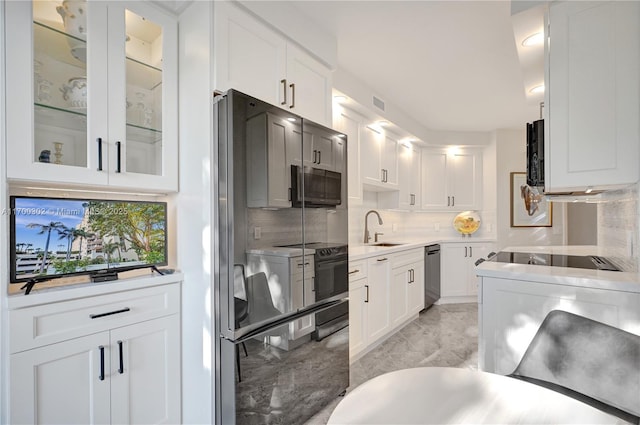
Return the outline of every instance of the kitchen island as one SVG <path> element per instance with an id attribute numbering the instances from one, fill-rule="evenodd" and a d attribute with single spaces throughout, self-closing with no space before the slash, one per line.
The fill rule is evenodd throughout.
<path id="1" fill-rule="evenodd" d="M 480 370 L 502 374 L 509 374 L 515 369 L 545 316 L 551 311 L 557 309 L 572 312 L 619 328 L 632 333 L 640 335 L 640 274 L 636 273 L 536 265 L 493 262 L 485 261 L 477 266 L 479 314 L 479 366 Z M 548 254 L 579 255 L 607 255 L 596 247 L 578 247 L 555 246 L 551 247 L 513 247 L 502 251 Z"/>

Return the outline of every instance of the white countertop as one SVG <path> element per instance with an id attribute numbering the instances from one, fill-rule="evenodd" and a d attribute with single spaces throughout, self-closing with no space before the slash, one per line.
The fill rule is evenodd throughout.
<path id="1" fill-rule="evenodd" d="M 476 243 L 492 243 L 497 241 L 495 239 L 467 237 L 448 238 L 427 237 L 423 238 L 418 238 L 410 240 L 403 239 L 382 241 L 384 243 L 399 243 L 400 245 L 389 247 L 379 247 L 372 244 L 352 245 L 349 246 L 349 261 L 365 259 L 379 255 L 384 255 L 427 246 L 435 244 L 452 243 L 459 243 L 463 244 Z"/>
<path id="2" fill-rule="evenodd" d="M 515 280 L 591 288 L 613 290 L 627 292 L 640 293 L 640 273 L 621 272 L 585 269 L 550 266 L 532 265 L 486 261 L 476 267 L 476 274 L 481 277 L 491 277 Z M 606 257 L 606 253 L 603 249 L 596 246 L 524 246 L 504 248 L 500 251 L 574 255 L 600 255 Z"/>
<path id="3" fill-rule="evenodd" d="M 24 295 L 24 290 L 8 296 L 8 306 L 10 310 L 62 301 L 101 295 L 118 292 L 180 282 L 184 279 L 183 273 L 179 272 L 160 276 L 145 269 L 126 272 L 122 272 L 123 276 L 114 281 L 98 282 L 91 282 L 86 275 L 80 276 L 86 278 L 84 281 L 73 284 L 47 286 L 45 282 L 36 285 L 30 295 Z M 21 287 L 24 283 L 15 283 L 16 287 Z M 51 282 L 55 283 L 63 279 Z"/>

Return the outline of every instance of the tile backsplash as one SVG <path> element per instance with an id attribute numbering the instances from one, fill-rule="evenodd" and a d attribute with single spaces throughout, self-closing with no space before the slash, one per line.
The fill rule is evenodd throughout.
<path id="1" fill-rule="evenodd" d="M 598 244 L 607 253 L 607 257 L 624 271 L 635 272 L 639 271 L 639 242 L 640 238 L 639 193 L 639 184 L 626 189 L 603 193 L 602 197 L 606 202 L 598 204 Z"/>
<path id="2" fill-rule="evenodd" d="M 248 213 L 248 232 L 247 249 L 252 249 L 276 246 L 280 245 L 300 243 L 302 231 L 302 208 L 291 208 L 276 210 L 269 210 L 249 208 Z M 328 210 L 319 208 L 306 208 L 305 213 L 305 221 L 306 241 L 311 242 L 328 240 Z M 260 238 L 256 240 L 254 228 L 260 228 Z"/>

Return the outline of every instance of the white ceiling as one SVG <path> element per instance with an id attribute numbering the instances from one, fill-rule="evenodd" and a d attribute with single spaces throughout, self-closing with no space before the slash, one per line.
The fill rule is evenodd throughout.
<path id="1" fill-rule="evenodd" d="M 338 38 L 338 66 L 362 80 L 387 102 L 391 102 L 428 128 L 433 130 L 484 131 L 505 128 L 522 129 L 526 122 L 539 118 L 539 105 L 526 100 L 525 85 L 514 38 L 509 1 L 294 1 L 296 7 Z"/>

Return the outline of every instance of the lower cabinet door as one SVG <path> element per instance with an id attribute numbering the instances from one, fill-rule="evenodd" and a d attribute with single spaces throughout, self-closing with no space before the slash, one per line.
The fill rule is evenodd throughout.
<path id="1" fill-rule="evenodd" d="M 362 279 L 350 283 L 349 296 L 349 346 L 350 356 L 352 357 L 364 349 L 366 345 L 366 308 L 365 310 L 366 290 L 365 286 L 367 279 Z"/>
<path id="2" fill-rule="evenodd" d="M 98 333 L 10 355 L 11 382 L 10 387 L 10 424 L 110 424 L 110 359 L 109 332 Z"/>
<path id="3" fill-rule="evenodd" d="M 413 263 L 409 266 L 411 271 L 411 279 L 408 285 L 407 297 L 408 301 L 408 314 L 410 315 L 418 313 L 424 308 L 425 296 L 424 292 L 425 288 L 424 269 L 424 263 L 420 262 L 418 263 Z"/>
<path id="4" fill-rule="evenodd" d="M 392 276 L 389 299 L 391 322 L 391 327 L 394 328 L 404 322 L 408 315 L 408 303 L 407 294 L 409 282 L 410 282 L 411 274 L 407 266 L 402 266 L 397 268 L 392 269 Z"/>
<path id="5" fill-rule="evenodd" d="M 111 416 L 113 424 L 171 424 L 180 423 L 180 324 L 178 315 L 173 315 L 111 330 Z"/>
<path id="6" fill-rule="evenodd" d="M 389 261 L 386 257 L 384 258 L 376 258 L 368 260 L 368 281 L 365 287 L 365 298 L 367 314 L 367 341 L 374 341 L 383 336 L 391 329 L 390 315 L 389 294 L 389 288 L 391 276 Z"/>

